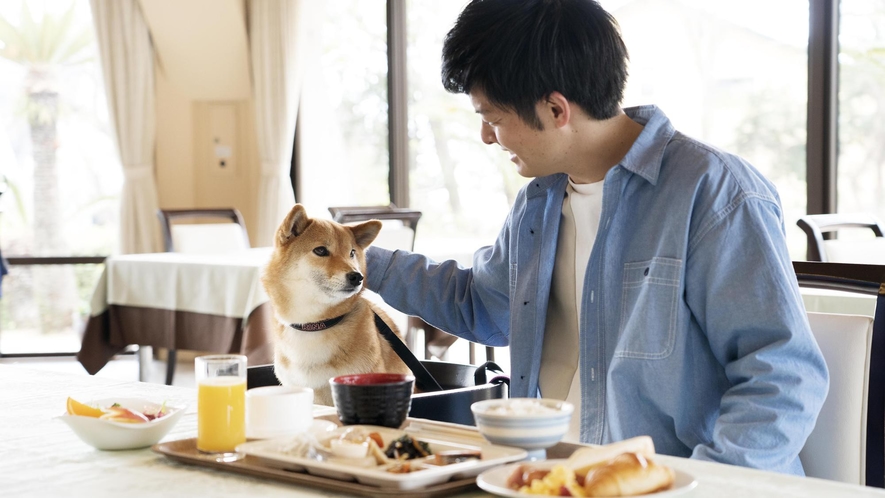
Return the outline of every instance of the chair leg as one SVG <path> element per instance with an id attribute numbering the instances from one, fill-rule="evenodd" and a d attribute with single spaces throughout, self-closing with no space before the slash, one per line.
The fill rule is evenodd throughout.
<path id="1" fill-rule="evenodd" d="M 172 385 L 177 359 L 177 351 L 174 349 L 169 349 L 167 352 L 167 358 L 166 379 L 165 381 L 166 385 Z"/>
<path id="2" fill-rule="evenodd" d="M 489 346 L 485 346 L 486 357 L 486 361 L 492 361 L 492 363 L 495 359 L 494 356 L 494 348 Z"/>

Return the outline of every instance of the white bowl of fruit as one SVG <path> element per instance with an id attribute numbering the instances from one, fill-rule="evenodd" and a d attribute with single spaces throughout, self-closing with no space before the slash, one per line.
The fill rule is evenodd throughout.
<path id="1" fill-rule="evenodd" d="M 68 397 L 66 414 L 56 417 L 64 422 L 86 443 L 100 450 L 119 450 L 145 448 L 155 444 L 168 433 L 181 417 L 185 411 L 183 407 L 172 407 L 165 404 L 134 398 L 112 398 L 96 400 L 84 404 Z"/>

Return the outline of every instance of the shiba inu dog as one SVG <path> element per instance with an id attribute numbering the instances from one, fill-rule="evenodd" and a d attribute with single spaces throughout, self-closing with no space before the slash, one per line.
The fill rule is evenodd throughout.
<path id="1" fill-rule="evenodd" d="M 272 256 L 262 276 L 262 282 L 279 323 L 275 332 L 275 374 L 283 385 L 294 385 L 313 388 L 316 404 L 333 405 L 328 379 L 339 375 L 374 372 L 411 373 L 408 368 L 378 331 L 374 321 L 374 311 L 399 336 L 395 323 L 376 305 L 363 296 L 366 263 L 364 250 L 374 241 L 382 226 L 381 221 L 373 220 L 353 226 L 346 226 L 327 220 L 310 218 L 301 204 L 295 204 L 276 232 Z"/>

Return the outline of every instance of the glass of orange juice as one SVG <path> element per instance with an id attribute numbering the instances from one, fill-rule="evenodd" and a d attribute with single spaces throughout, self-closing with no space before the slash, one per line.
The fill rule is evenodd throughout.
<path id="1" fill-rule="evenodd" d="M 198 426 L 197 449 L 201 452 L 215 455 L 218 461 L 232 461 L 240 457 L 235 450 L 236 446 L 246 441 L 245 428 L 245 403 L 247 358 L 242 355 L 209 355 L 195 357 L 195 374 L 198 391 Z"/>

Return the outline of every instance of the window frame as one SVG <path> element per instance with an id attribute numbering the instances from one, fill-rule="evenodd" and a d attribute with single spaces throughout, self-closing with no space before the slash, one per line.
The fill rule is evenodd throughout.
<path id="1" fill-rule="evenodd" d="M 806 214 L 827 214 L 836 212 L 837 200 L 838 116 L 839 46 L 838 42 L 839 26 L 839 0 L 809 0 L 808 88 L 806 155 Z"/>

